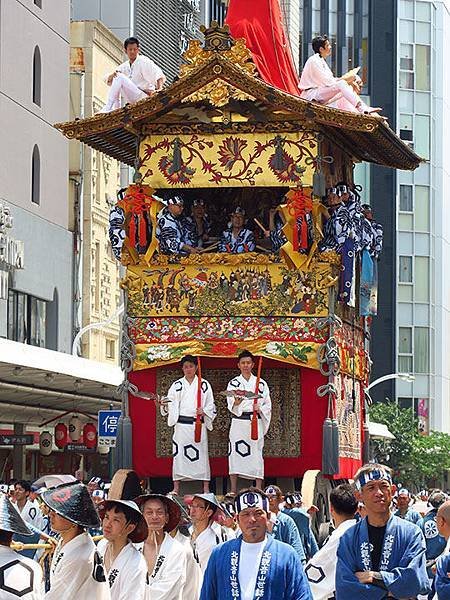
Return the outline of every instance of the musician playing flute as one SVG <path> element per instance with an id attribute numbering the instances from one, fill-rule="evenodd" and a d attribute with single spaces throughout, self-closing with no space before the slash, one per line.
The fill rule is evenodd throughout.
<path id="1" fill-rule="evenodd" d="M 264 438 L 270 425 L 272 408 L 269 388 L 266 382 L 261 377 L 261 362 L 259 362 L 257 376 L 253 375 L 254 357 L 250 351 L 244 350 L 239 355 L 237 364 L 240 374 L 229 382 L 227 390 L 231 394 L 227 396 L 228 408 L 232 415 L 229 437 L 229 470 L 231 485 L 231 493 L 236 495 L 238 477 L 251 480 L 256 480 L 256 487 L 262 489 L 264 474 L 264 465 L 263 456 Z M 250 398 L 240 394 L 244 392 L 249 392 L 260 397 Z"/>
<path id="2" fill-rule="evenodd" d="M 203 493 L 209 493 L 210 468 L 208 450 L 208 430 L 211 431 L 216 414 L 216 408 L 211 385 L 201 375 L 198 371 L 199 362 L 192 355 L 185 355 L 180 362 L 183 373 L 183 377 L 175 381 L 171 386 L 168 393 L 168 402 L 162 409 L 168 417 L 168 426 L 174 427 L 173 442 L 173 493 L 179 494 L 180 480 L 195 480 L 203 482 Z"/>

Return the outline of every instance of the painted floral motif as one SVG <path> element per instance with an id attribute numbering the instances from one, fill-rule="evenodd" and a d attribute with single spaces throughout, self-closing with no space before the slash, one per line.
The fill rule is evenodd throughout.
<path id="1" fill-rule="evenodd" d="M 316 342 L 325 343 L 327 331 L 317 329 L 317 322 L 316 318 L 250 317 L 228 317 L 168 318 L 164 317 L 148 319 L 144 317 L 131 319 L 131 337 L 135 343 L 164 343 L 185 342 L 194 339 L 220 343 L 231 342 L 237 338 L 249 340 L 263 339 L 268 341 L 266 347 L 267 352 L 274 355 L 279 353 L 277 342 Z"/>
<path id="2" fill-rule="evenodd" d="M 144 142 L 141 154 L 143 181 L 154 179 L 156 174 L 161 174 L 166 184 L 173 186 L 190 186 L 200 180 L 214 186 L 226 183 L 233 185 L 243 185 L 254 186 L 262 183 L 260 179 L 268 176 L 265 170 L 274 175 L 271 179 L 279 184 L 294 185 L 300 184 L 307 168 L 305 164 L 312 168 L 315 166 L 317 145 L 315 135 L 305 131 L 295 135 L 291 134 L 268 136 L 264 143 L 250 135 L 245 134 L 240 137 L 236 135 L 227 137 L 215 136 L 183 135 L 172 140 L 168 137 L 157 138 L 156 143 L 152 143 L 152 138 Z"/>

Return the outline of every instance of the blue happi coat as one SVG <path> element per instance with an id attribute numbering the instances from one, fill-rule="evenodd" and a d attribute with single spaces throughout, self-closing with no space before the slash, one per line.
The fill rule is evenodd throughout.
<path id="1" fill-rule="evenodd" d="M 450 600 L 450 579 L 448 574 L 450 573 L 450 554 L 448 553 L 439 558 L 436 564 L 436 569 L 435 586 L 438 600 Z"/>
<path id="2" fill-rule="evenodd" d="M 277 540 L 289 544 L 296 552 L 302 562 L 306 563 L 306 557 L 305 552 L 299 532 L 295 522 L 290 516 L 280 511 L 276 516 L 277 518 L 272 531 L 272 536 Z"/>
<path id="3" fill-rule="evenodd" d="M 336 600 L 382 600 L 388 597 L 389 592 L 395 599 L 414 598 L 419 594 L 426 594 L 431 591 L 426 569 L 425 551 L 426 547 L 422 532 L 416 525 L 392 515 L 386 526 L 379 569 L 386 589 L 370 584 L 360 584 L 354 573 L 373 570 L 372 566 L 367 524 L 367 518 L 362 519 L 354 526 L 345 532 L 340 541 L 337 553 L 336 584 Z"/>
<path id="4" fill-rule="evenodd" d="M 426 556 L 427 560 L 435 559 L 443 553 L 446 547 L 446 541 L 444 537 L 440 535 L 438 529 L 436 521 L 437 509 L 433 509 L 425 515 L 417 524 L 421 529 L 424 535 L 426 544 Z M 434 576 L 430 566 L 428 573 L 431 578 Z"/>
<path id="5" fill-rule="evenodd" d="M 276 540 L 269 536 L 260 562 L 255 591 L 254 600 L 313 600 L 305 573 L 296 553 L 290 546 Z M 201 593 L 200 600 L 241 600 L 241 592 L 239 582 L 239 559 L 242 537 L 224 543 L 214 549 L 210 557 L 204 577 Z"/>
<path id="6" fill-rule="evenodd" d="M 290 509 L 284 508 L 282 512 L 291 517 L 294 521 L 298 529 L 307 560 L 309 560 L 318 550 L 318 544 L 311 529 L 309 516 L 307 512 L 300 508 L 294 508 Z"/>
<path id="7" fill-rule="evenodd" d="M 410 508 L 408 508 L 406 512 L 407 513 L 402 514 L 398 508 L 394 513 L 394 515 L 402 519 L 410 522 L 416 524 L 418 524 L 421 519 L 421 515 L 416 511 Z"/>

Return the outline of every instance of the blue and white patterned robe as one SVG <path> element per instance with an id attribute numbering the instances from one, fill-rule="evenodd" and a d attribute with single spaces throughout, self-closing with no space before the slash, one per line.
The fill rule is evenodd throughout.
<path id="1" fill-rule="evenodd" d="M 159 242 L 159 249 L 162 254 L 187 254 L 182 249 L 185 244 L 192 245 L 190 242 L 190 230 L 188 218 L 183 216 L 176 217 L 170 213 L 166 206 L 157 216 L 157 228 L 156 235 Z"/>
<path id="2" fill-rule="evenodd" d="M 426 547 L 422 532 L 417 526 L 392 515 L 387 524 L 383 544 L 379 569 L 386 589 L 372 584 L 361 584 L 354 573 L 373 570 L 372 565 L 370 544 L 368 535 L 367 518 L 363 519 L 346 531 L 342 537 L 337 551 L 336 586 L 336 600 L 385 600 L 390 592 L 391 597 L 398 599 L 414 598 L 420 594 L 428 594 L 430 590 L 426 568 L 425 551 Z"/>
<path id="3" fill-rule="evenodd" d="M 263 552 L 256 581 L 254 600 L 312 600 L 310 589 L 302 566 L 295 551 L 288 545 L 269 537 Z M 239 559 L 242 540 L 242 535 L 238 538 L 224 543 L 214 549 L 209 560 L 205 574 L 201 593 L 200 600 L 241 600 L 241 594 L 239 579 Z"/>
<path id="4" fill-rule="evenodd" d="M 311 528 L 311 522 L 308 514 L 303 508 L 295 508 L 289 509 L 285 507 L 282 511 L 293 519 L 298 529 L 307 561 L 318 552 L 319 548 L 316 540 Z"/>
<path id="5" fill-rule="evenodd" d="M 294 520 L 288 515 L 280 511 L 276 516 L 276 521 L 273 527 L 271 534 L 276 540 L 289 544 L 296 552 L 302 563 L 306 563 L 306 557 L 300 534 Z"/>
<path id="6" fill-rule="evenodd" d="M 219 252 L 236 253 L 254 252 L 256 246 L 253 232 L 245 228 L 241 229 L 241 230 L 236 238 L 233 237 L 231 228 L 224 231 L 220 239 L 218 250 Z"/>

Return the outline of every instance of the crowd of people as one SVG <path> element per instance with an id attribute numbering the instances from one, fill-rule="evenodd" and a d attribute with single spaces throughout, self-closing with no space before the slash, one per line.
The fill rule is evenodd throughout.
<path id="1" fill-rule="evenodd" d="M 331 490 L 329 499 L 331 518 L 329 534 L 318 546 L 311 524 L 311 516 L 318 509 L 304 506 L 300 492 L 283 493 L 279 486 L 250 487 L 225 496 L 221 503 L 211 491 L 182 497 L 172 493 L 165 495 L 146 491 L 131 499 L 115 498 L 96 493 L 104 487 L 100 478 L 94 478 L 86 485 L 74 478 L 55 487 L 35 489 L 28 482 L 16 481 L 13 489 L 0 491 L 0 599 L 51 600 L 150 600 L 317 600 L 371 598 L 450 600 L 450 501 L 442 490 L 423 491 L 415 504 L 408 490 L 393 484 L 391 469 L 380 464 L 366 464 L 358 470 L 352 483 L 339 484 Z M 26 549 L 17 541 L 32 538 L 34 532 L 41 543 Z"/>

